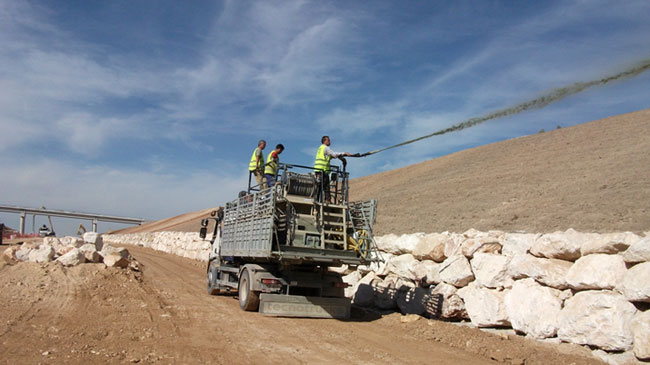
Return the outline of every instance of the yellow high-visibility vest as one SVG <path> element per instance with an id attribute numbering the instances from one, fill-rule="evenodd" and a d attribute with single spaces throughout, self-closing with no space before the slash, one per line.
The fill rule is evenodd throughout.
<path id="1" fill-rule="evenodd" d="M 314 166 L 314 170 L 317 172 L 324 172 L 329 173 L 331 170 L 330 164 L 331 156 L 326 156 L 325 153 L 326 145 L 322 144 L 319 148 L 316 155 Z"/>
<path id="2" fill-rule="evenodd" d="M 258 162 L 257 164 L 256 154 L 259 149 L 259 147 L 253 151 L 253 153 L 249 166 L 249 171 L 254 171 L 258 169 Z M 263 152 L 262 153 L 260 166 L 263 163 L 264 159 Z"/>
<path id="3" fill-rule="evenodd" d="M 270 153 L 267 158 L 265 167 L 264 172 L 265 174 L 269 174 L 274 175 L 277 173 L 278 164 L 279 160 L 279 155 L 277 158 L 277 163 L 272 157 L 272 153 Z"/>

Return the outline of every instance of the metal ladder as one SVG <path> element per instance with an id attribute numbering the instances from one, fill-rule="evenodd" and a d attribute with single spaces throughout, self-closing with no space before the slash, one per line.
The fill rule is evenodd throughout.
<path id="1" fill-rule="evenodd" d="M 381 256 L 377 247 L 372 230 L 372 225 L 374 222 L 376 215 L 376 208 L 377 202 L 375 199 L 366 201 L 350 203 L 350 208 L 348 211 L 348 218 L 356 234 L 360 247 L 366 247 L 367 253 L 364 258 L 370 259 L 375 258 L 379 258 L 381 261 Z M 366 231 L 366 236 L 361 232 Z"/>

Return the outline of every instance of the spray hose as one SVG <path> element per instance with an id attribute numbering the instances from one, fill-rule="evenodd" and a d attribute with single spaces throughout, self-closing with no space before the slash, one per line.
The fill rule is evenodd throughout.
<path id="1" fill-rule="evenodd" d="M 498 110 L 483 116 L 472 118 L 447 128 L 422 136 L 399 143 L 391 146 L 363 153 L 355 153 L 348 157 L 364 157 L 391 149 L 409 144 L 435 136 L 457 131 L 477 125 L 487 121 L 508 116 L 532 109 L 539 109 L 570 96 L 581 92 L 592 87 L 601 86 L 617 80 L 622 80 L 634 77 L 650 69 L 650 58 L 637 63 L 637 65 L 618 73 L 594 80 L 585 82 L 578 82 L 571 85 L 551 90 L 549 93 L 536 98 L 505 109 Z"/>

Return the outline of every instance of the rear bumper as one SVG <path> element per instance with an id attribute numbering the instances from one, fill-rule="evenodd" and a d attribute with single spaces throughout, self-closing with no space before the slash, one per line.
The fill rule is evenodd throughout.
<path id="1" fill-rule="evenodd" d="M 260 296 L 260 303 L 259 312 L 265 315 L 272 316 L 295 317 L 327 318 L 344 319 L 349 319 L 350 313 L 351 302 L 349 298 L 335 298 L 313 297 L 262 293 Z"/>

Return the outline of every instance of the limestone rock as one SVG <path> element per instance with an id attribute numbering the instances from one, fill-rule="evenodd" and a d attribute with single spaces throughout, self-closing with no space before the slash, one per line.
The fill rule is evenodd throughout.
<path id="1" fill-rule="evenodd" d="M 36 249 L 34 249 L 29 252 L 28 259 L 30 262 L 45 263 L 50 262 L 54 258 L 55 252 L 52 246 L 42 244 Z"/>
<path id="2" fill-rule="evenodd" d="M 404 234 L 398 237 L 392 234 L 384 236 L 379 237 L 375 240 L 378 247 L 381 251 L 387 252 L 395 255 L 408 254 L 412 253 L 416 246 L 424 236 L 424 233 L 417 233 L 413 234 Z"/>
<path id="3" fill-rule="evenodd" d="M 429 285 L 440 283 L 441 281 L 439 273 L 439 264 L 431 260 L 424 260 L 416 263 L 412 271 L 415 277 L 415 281 Z"/>
<path id="4" fill-rule="evenodd" d="M 96 263 L 98 263 L 102 261 L 102 257 L 98 251 L 96 250 L 96 246 L 93 244 L 88 243 L 83 245 L 79 248 L 79 250 L 84 256 L 87 262 Z"/>
<path id="5" fill-rule="evenodd" d="M 489 327 L 508 326 L 510 325 L 505 308 L 504 302 L 504 298 L 507 291 L 499 291 L 490 289 L 480 288 L 473 284 L 458 290 L 457 295 L 464 300 L 466 310 L 471 321 L 475 325 L 479 327 Z"/>
<path id="6" fill-rule="evenodd" d="M 59 238 L 58 241 L 61 245 L 66 246 L 71 246 L 77 248 L 84 244 L 83 240 L 73 236 L 64 236 L 66 237 Z"/>
<path id="7" fill-rule="evenodd" d="M 416 277 L 413 271 L 415 267 L 420 261 L 416 260 L 412 254 L 403 254 L 401 255 L 392 257 L 390 261 L 389 260 L 387 264 L 389 272 L 395 273 L 397 275 L 406 278 L 410 280 L 416 280 Z"/>
<path id="8" fill-rule="evenodd" d="M 623 351 L 632 349 L 633 337 L 631 323 L 637 311 L 635 307 L 621 295 L 612 291 L 584 291 L 575 294 L 572 298 L 565 301 L 564 306 L 558 317 L 558 336 L 561 340 L 578 344 L 594 346 L 609 351 Z"/>
<path id="9" fill-rule="evenodd" d="M 509 292 L 505 296 L 505 305 L 507 316 L 515 330 L 537 339 L 552 337 L 556 335 L 558 329 L 557 318 L 562 307 L 562 300 L 553 292 L 557 290 L 546 287 L 540 285 L 532 279 L 528 278 L 523 280 L 516 281 Z"/>
<path id="10" fill-rule="evenodd" d="M 355 287 L 361 279 L 362 277 L 360 272 L 356 271 L 342 277 L 343 282 L 347 283 L 348 287 L 344 289 L 344 293 L 345 297 L 350 298 L 354 295 L 355 289 Z"/>
<path id="11" fill-rule="evenodd" d="M 444 253 L 445 257 L 449 258 L 450 257 L 462 254 L 461 248 L 461 244 L 465 241 L 466 237 L 464 235 L 455 233 L 450 233 L 448 239 L 445 244 Z"/>
<path id="12" fill-rule="evenodd" d="M 622 253 L 623 257 L 626 263 L 630 263 L 631 264 L 650 261 L 650 236 L 646 236 L 646 237 L 633 243 L 627 250 Z"/>
<path id="13" fill-rule="evenodd" d="M 634 302 L 650 302 L 650 262 L 645 262 L 634 266 L 625 273 L 618 289 L 619 289 L 628 300 Z"/>
<path id="14" fill-rule="evenodd" d="M 376 275 L 374 272 L 370 272 L 361 278 L 352 288 L 352 295 L 350 296 L 355 302 L 358 301 L 362 301 L 361 298 L 357 299 L 356 299 L 360 286 L 366 286 L 370 287 L 371 282 L 376 279 Z M 367 305 L 371 305 L 374 300 L 375 299 L 371 297 L 369 300 L 371 302 Z"/>
<path id="15" fill-rule="evenodd" d="M 444 251 L 446 243 L 449 238 L 445 234 L 434 233 L 432 234 L 427 234 L 418 242 L 413 250 L 414 257 L 419 260 L 432 260 L 438 263 L 444 261 L 445 257 Z"/>
<path id="16" fill-rule="evenodd" d="M 540 234 L 518 233 L 506 233 L 502 245 L 502 254 L 508 256 L 514 256 L 520 254 L 527 254 L 534 243 L 540 236 Z"/>
<path id="17" fill-rule="evenodd" d="M 592 239 L 585 242 L 581 245 L 581 255 L 583 256 L 596 253 L 611 254 L 616 254 L 624 251 L 630 246 L 642 238 L 631 232 L 618 232 L 616 233 L 608 233 L 600 235 L 597 235 Z"/>
<path id="18" fill-rule="evenodd" d="M 535 256 L 540 257 L 559 259 L 571 261 L 574 261 L 580 257 L 580 242 L 578 242 L 577 237 L 573 234 L 574 230 L 569 230 L 573 232 L 558 232 L 546 234 L 543 235 L 536 240 L 530 249 L 530 253 Z"/>
<path id="19" fill-rule="evenodd" d="M 16 252 L 19 250 L 19 246 L 11 246 L 3 251 L 3 259 L 5 259 L 5 261 L 9 262 L 17 260 L 16 256 Z"/>
<path id="20" fill-rule="evenodd" d="M 26 242 L 21 245 L 19 249 L 15 252 L 15 256 L 17 260 L 22 261 L 29 261 L 29 256 L 32 251 L 38 249 L 39 245 L 32 242 Z"/>
<path id="21" fill-rule="evenodd" d="M 440 264 L 439 274 L 442 281 L 457 287 L 463 287 L 475 279 L 469 262 L 465 256 L 457 255 L 448 258 Z"/>
<path id="22" fill-rule="evenodd" d="M 389 271 L 387 263 L 395 256 L 384 252 L 380 254 L 381 261 L 374 261 L 367 265 L 359 265 L 356 269 L 364 275 L 369 272 L 375 272 L 379 276 L 385 276 L 389 274 Z"/>
<path id="23" fill-rule="evenodd" d="M 439 317 L 447 319 L 467 319 L 468 317 L 463 300 L 457 295 L 458 289 L 452 285 L 444 283 L 439 283 L 430 293 L 434 300 L 438 300 L 437 306 L 431 315 L 435 317 L 439 316 Z"/>
<path id="24" fill-rule="evenodd" d="M 100 250 L 99 250 L 101 255 L 104 256 L 109 255 L 107 254 L 114 253 L 120 255 L 121 257 L 126 259 L 130 259 L 130 255 L 129 250 L 123 247 L 115 247 L 108 245 L 104 245 L 102 249 Z"/>
<path id="25" fill-rule="evenodd" d="M 398 307 L 403 314 L 414 314 L 421 315 L 425 313 L 426 309 L 427 290 L 423 288 L 416 287 L 414 288 L 409 288 L 405 290 L 398 290 L 396 296 L 396 303 Z"/>
<path id="26" fill-rule="evenodd" d="M 614 289 L 621 281 L 627 270 L 623 259 L 620 255 L 597 254 L 591 254 L 580 258 L 572 265 L 567 274 L 566 279 L 570 287 L 577 290 L 594 289 Z"/>
<path id="27" fill-rule="evenodd" d="M 475 277 L 476 283 L 480 286 L 491 288 L 499 288 L 510 287 L 512 284 L 512 280 L 508 268 L 510 257 L 495 254 L 485 253 L 476 253 L 471 261 L 471 267 Z"/>
<path id="28" fill-rule="evenodd" d="M 130 260 L 115 252 L 113 252 L 106 254 L 103 258 L 103 260 L 104 264 L 108 267 L 114 267 L 127 268 Z"/>
<path id="29" fill-rule="evenodd" d="M 510 275 L 515 279 L 530 277 L 540 283 L 554 288 L 563 290 L 569 287 L 566 281 L 566 275 L 573 264 L 568 261 L 553 259 L 538 258 L 527 254 L 523 255 L 515 255 L 511 260 L 509 264 Z"/>
<path id="30" fill-rule="evenodd" d="M 483 252 L 484 253 L 500 253 L 502 247 L 500 243 L 496 237 L 486 236 L 477 236 L 475 237 L 466 239 L 461 245 L 461 252 L 464 256 L 468 258 L 472 258 L 475 253 Z"/>
<path id="31" fill-rule="evenodd" d="M 101 235 L 96 232 L 87 232 L 83 234 L 83 241 L 87 243 L 95 244 L 98 251 L 101 251 L 103 247 L 103 240 Z"/>
<path id="32" fill-rule="evenodd" d="M 85 258 L 83 253 L 77 248 L 72 248 L 70 251 L 56 259 L 56 262 L 58 262 L 64 266 L 75 266 L 85 262 Z"/>
<path id="33" fill-rule="evenodd" d="M 605 363 L 609 365 L 633 365 L 637 364 L 641 365 L 642 363 L 636 359 L 635 355 L 632 351 L 620 352 L 608 352 L 598 349 L 592 350 L 592 355 Z"/>
<path id="34" fill-rule="evenodd" d="M 634 353 L 637 358 L 643 360 L 650 360 L 650 310 L 645 312 L 638 312 L 632 322 L 632 330 L 634 338 Z"/>

